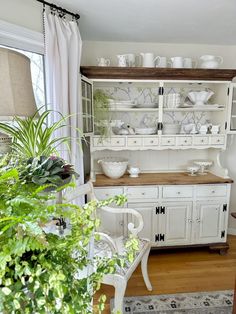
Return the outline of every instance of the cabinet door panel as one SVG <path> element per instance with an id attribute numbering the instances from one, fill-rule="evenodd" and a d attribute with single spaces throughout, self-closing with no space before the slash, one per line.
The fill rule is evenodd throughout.
<path id="1" fill-rule="evenodd" d="M 117 214 L 107 212 L 103 211 L 97 211 L 97 215 L 101 222 L 99 230 L 109 234 L 110 235 L 115 236 L 119 236 L 123 235 L 124 218 L 124 214 L 119 214 L 119 207 L 117 207 Z M 95 188 L 95 194 L 97 198 L 97 199 L 102 200 L 106 199 L 110 197 L 114 197 L 116 195 L 123 194 L 123 188 L 117 187 L 113 188 Z"/>
<path id="2" fill-rule="evenodd" d="M 142 238 L 146 238 L 150 240 L 152 242 L 154 242 L 153 225 L 153 218 L 155 206 L 155 204 L 137 203 L 128 203 L 128 208 L 132 208 L 138 211 L 142 216 L 144 225 L 142 230 L 139 234 L 139 237 Z M 128 216 L 127 223 L 132 222 L 136 225 L 135 226 L 137 225 L 137 219 L 131 215 L 129 213 Z"/>
<path id="3" fill-rule="evenodd" d="M 223 227 L 223 218 L 224 214 L 223 209 L 223 204 L 221 203 L 209 201 L 210 202 L 197 202 L 197 212 L 196 243 L 206 243 L 223 242 L 226 240 L 223 238 L 221 238 L 221 234 Z"/>
<path id="4" fill-rule="evenodd" d="M 163 245 L 174 245 L 189 244 L 191 243 L 192 221 L 192 202 L 169 202 L 161 205 L 165 207 L 165 225 L 164 236 L 165 234 L 164 241 Z"/>

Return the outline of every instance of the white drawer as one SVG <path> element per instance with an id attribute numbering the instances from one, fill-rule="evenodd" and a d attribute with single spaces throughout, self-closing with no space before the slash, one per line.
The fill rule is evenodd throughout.
<path id="1" fill-rule="evenodd" d="M 109 139 L 93 138 L 93 146 L 96 147 L 105 146 L 109 146 L 111 145 L 111 141 L 110 137 Z"/>
<path id="2" fill-rule="evenodd" d="M 127 187 L 127 192 L 128 202 L 129 200 L 140 199 L 153 199 L 158 198 L 159 193 L 158 188 L 159 187 Z"/>
<path id="3" fill-rule="evenodd" d="M 161 145 L 166 146 L 171 146 L 175 145 L 176 139 L 175 137 L 161 137 Z"/>
<path id="4" fill-rule="evenodd" d="M 111 146 L 114 146 L 121 147 L 125 146 L 125 138 L 123 137 L 115 137 L 111 138 Z"/>
<path id="5" fill-rule="evenodd" d="M 142 138 L 130 137 L 128 139 L 127 137 L 127 142 L 128 146 L 142 146 Z"/>
<path id="6" fill-rule="evenodd" d="M 193 187 L 191 186 L 187 186 L 187 185 L 185 186 L 164 186 L 163 189 L 163 198 L 189 198 L 193 196 Z"/>
<path id="7" fill-rule="evenodd" d="M 227 195 L 227 186 L 225 185 L 205 185 L 203 186 L 197 186 L 197 191 L 196 193 L 197 197 L 223 197 Z"/>
<path id="8" fill-rule="evenodd" d="M 117 188 L 95 188 L 95 194 L 98 200 L 103 200 L 108 198 L 113 197 L 117 195 L 124 194 L 123 188 L 115 187 Z"/>
<path id="9" fill-rule="evenodd" d="M 211 144 L 216 145 L 223 145 L 225 142 L 225 137 L 221 135 L 222 136 L 218 135 L 216 136 L 212 136 L 211 139 Z"/>
<path id="10" fill-rule="evenodd" d="M 157 138 L 145 138 L 143 139 L 144 145 L 145 146 L 158 146 L 159 142 L 159 138 L 155 137 Z"/>
<path id="11" fill-rule="evenodd" d="M 208 145 L 209 143 L 209 136 L 197 136 L 195 137 L 194 138 L 194 144 L 197 145 Z"/>
<path id="12" fill-rule="evenodd" d="M 191 146 L 192 144 L 192 137 L 180 137 L 178 138 L 177 139 L 177 145 L 182 146 Z"/>

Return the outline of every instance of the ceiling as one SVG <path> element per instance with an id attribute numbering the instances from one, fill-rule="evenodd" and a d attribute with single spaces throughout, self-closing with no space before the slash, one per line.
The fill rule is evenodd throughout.
<path id="1" fill-rule="evenodd" d="M 74 12 L 78 12 L 81 16 L 79 23 L 81 33 L 83 40 L 112 41 L 145 42 L 184 43 L 221 44 L 231 45 L 236 43 L 236 0 L 122 0 L 56 0 L 51 1 Z"/>

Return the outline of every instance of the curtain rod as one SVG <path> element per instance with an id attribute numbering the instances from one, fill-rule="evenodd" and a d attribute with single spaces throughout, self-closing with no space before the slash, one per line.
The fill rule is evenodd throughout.
<path id="1" fill-rule="evenodd" d="M 75 13 L 73 13 L 67 10 L 52 3 L 46 2 L 48 1 L 40 0 L 36 0 L 41 3 L 45 6 L 45 5 L 50 6 L 50 7 L 55 9 L 66 14 L 68 14 L 75 18 L 77 21 L 80 17 L 80 15 Z"/>

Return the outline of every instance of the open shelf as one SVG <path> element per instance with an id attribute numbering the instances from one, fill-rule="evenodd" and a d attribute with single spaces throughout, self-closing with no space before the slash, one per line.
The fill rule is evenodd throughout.
<path id="1" fill-rule="evenodd" d="M 191 107 L 189 108 L 163 108 L 163 111 L 166 112 L 171 112 L 175 111 L 180 112 L 211 112 L 224 111 L 225 109 L 224 107 L 218 108 L 205 108 L 207 109 L 203 108 Z"/>
<path id="2" fill-rule="evenodd" d="M 117 109 L 109 109 L 109 111 L 114 112 L 158 112 L 159 108 L 126 108 L 122 109 L 121 108 Z"/>
<path id="3" fill-rule="evenodd" d="M 89 78 L 94 79 L 110 79 L 145 80 L 196 80 L 219 81 L 231 81 L 236 75 L 236 69 L 202 69 L 198 68 L 194 69 L 174 68 L 161 68 L 129 67 L 113 67 L 85 66 L 81 66 L 80 70 L 82 74 Z"/>

